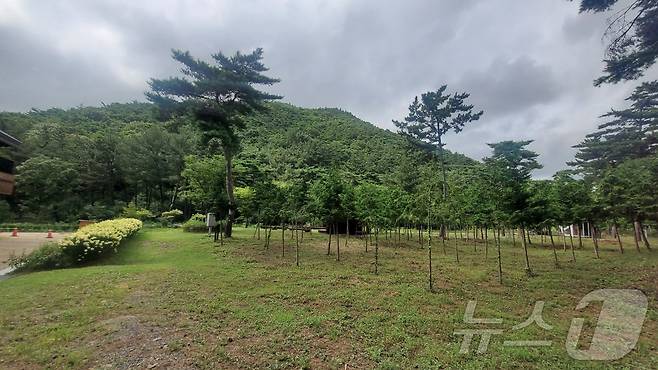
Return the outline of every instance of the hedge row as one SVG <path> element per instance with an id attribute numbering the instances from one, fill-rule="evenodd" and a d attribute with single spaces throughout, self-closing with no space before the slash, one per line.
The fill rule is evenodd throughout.
<path id="1" fill-rule="evenodd" d="M 111 251 L 115 251 L 122 241 L 131 236 L 141 229 L 142 225 L 142 221 L 131 218 L 125 218 L 123 219 L 109 220 L 85 226 L 59 242 L 59 245 L 62 249 L 64 253 L 72 257 L 79 263 L 93 259 L 104 253 Z"/>
<path id="2" fill-rule="evenodd" d="M 57 243 L 50 243 L 25 256 L 15 257 L 10 260 L 10 266 L 20 270 L 36 270 L 68 267 L 85 263 L 95 259 L 106 253 L 117 250 L 122 241 L 133 235 L 142 228 L 142 222 L 138 219 L 125 218 L 123 219 L 109 220 L 85 226 Z"/>
<path id="3" fill-rule="evenodd" d="M 57 232 L 66 231 L 72 231 L 77 229 L 79 223 L 62 223 L 42 224 L 36 223 L 19 222 L 15 223 L 0 223 L 0 231 L 7 232 L 11 232 L 15 227 L 20 232 L 46 232 L 50 230 Z"/>

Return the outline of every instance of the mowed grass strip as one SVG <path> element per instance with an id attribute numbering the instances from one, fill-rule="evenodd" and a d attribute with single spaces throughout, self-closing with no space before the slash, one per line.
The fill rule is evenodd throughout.
<path id="1" fill-rule="evenodd" d="M 498 285 L 496 252 L 492 242 L 489 246 L 489 257 L 485 259 L 483 242 L 478 243 L 476 252 L 472 241 L 459 241 L 460 263 L 456 263 L 453 240 L 449 241 L 444 255 L 440 240 L 433 247 L 436 293 L 427 292 L 427 248 L 403 237 L 401 245 L 380 237 L 379 274 L 374 275 L 374 245 L 365 250 L 364 240 L 350 237 L 348 247 L 341 237 L 341 261 L 336 261 L 334 239 L 331 256 L 326 255 L 327 235 L 308 232 L 300 242 L 300 267 L 295 266 L 295 240 L 286 232 L 286 254 L 282 257 L 280 232 L 273 232 L 269 250 L 264 248 L 264 241 L 252 239 L 254 229 L 240 229 L 221 247 L 202 234 L 185 233 L 174 229 L 145 229 L 120 248 L 119 253 L 95 266 L 27 274 L 0 281 L 0 337 L 0 368 L 36 367 L 77 368 L 99 367 L 230 368 L 345 368 L 443 368 L 521 367 L 526 368 L 658 368 L 658 331 L 656 301 L 658 297 L 658 256 L 645 250 L 638 254 L 627 239 L 625 255 L 620 255 L 614 242 L 602 242 L 600 259 L 596 259 L 589 239 L 576 253 L 576 262 L 558 245 L 559 268 L 555 268 L 551 249 L 535 240 L 529 249 L 531 266 L 538 276 L 528 278 L 524 271 L 523 248 L 503 239 L 502 256 L 504 286 Z M 603 363 L 572 360 L 567 354 L 564 343 L 572 317 L 586 317 L 582 348 L 593 331 L 600 306 L 576 313 L 575 306 L 586 293 L 599 288 L 639 288 L 649 297 L 649 310 L 637 348 L 621 360 Z M 476 354 L 477 337 L 468 355 L 458 354 L 461 338 L 452 332 L 466 328 L 504 329 L 504 334 L 494 336 L 486 354 Z M 538 299 L 546 302 L 543 317 L 554 329 L 547 331 L 535 325 L 515 332 L 511 327 L 527 319 Z M 476 317 L 503 318 L 503 324 L 472 325 L 462 323 L 467 301 L 477 300 Z M 503 347 L 503 340 L 553 340 L 551 347 L 517 348 Z"/>

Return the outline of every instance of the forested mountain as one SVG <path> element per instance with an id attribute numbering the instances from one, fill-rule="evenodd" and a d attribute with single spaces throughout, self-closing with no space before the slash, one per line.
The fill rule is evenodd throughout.
<path id="1" fill-rule="evenodd" d="M 400 166 L 404 166 L 410 160 L 417 159 L 425 153 L 415 149 L 401 136 L 361 120 L 347 112 L 335 108 L 305 109 L 282 103 L 269 103 L 269 110 L 255 115 L 248 120 L 247 129 L 241 133 L 245 156 L 253 155 L 261 159 L 266 166 L 283 178 L 295 172 L 336 167 L 344 171 L 355 179 L 381 182 L 385 182 L 395 175 Z M 454 164 L 474 163 L 472 159 L 460 154 L 450 153 L 447 162 Z"/>
<path id="2" fill-rule="evenodd" d="M 131 203 L 150 210 L 154 215 L 171 208 L 180 208 L 189 211 L 208 211 L 222 206 L 226 197 L 222 186 L 224 173 L 221 153 L 213 143 L 204 143 L 195 125 L 184 119 L 159 121 L 158 110 L 151 104 L 134 102 L 126 104 L 115 103 L 98 107 L 82 107 L 65 110 L 60 109 L 36 110 L 26 113 L 0 113 L 0 128 L 21 140 L 23 144 L 18 152 L 10 154 L 16 162 L 17 188 L 16 195 L 7 199 L 12 211 L 3 217 L 33 220 L 75 220 L 79 218 L 108 218 L 119 214 Z M 266 176 L 274 181 L 284 182 L 301 177 L 308 182 L 330 170 L 334 170 L 353 183 L 363 180 L 379 183 L 408 184 L 407 175 L 428 156 L 428 152 L 413 148 L 403 137 L 363 121 L 340 109 L 305 109 L 282 103 L 268 103 L 265 110 L 249 115 L 244 130 L 240 131 L 242 150 L 236 158 L 236 181 L 239 186 L 252 186 L 257 176 Z M 466 164 L 474 161 L 462 155 L 449 153 L 447 159 L 448 164 Z"/>

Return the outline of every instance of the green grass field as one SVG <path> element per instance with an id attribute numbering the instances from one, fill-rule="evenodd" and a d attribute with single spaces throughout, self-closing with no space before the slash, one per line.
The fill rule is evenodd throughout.
<path id="1" fill-rule="evenodd" d="M 0 281 L 0 368 L 341 368 L 591 368 L 658 368 L 658 252 L 636 252 L 630 241 L 626 241 L 626 254 L 620 255 L 614 243 L 602 241 L 601 259 L 596 260 L 589 241 L 576 254 L 576 263 L 570 262 L 570 252 L 559 249 L 560 269 L 555 269 L 551 248 L 541 248 L 537 239 L 530 249 L 530 262 L 537 276 L 527 277 L 523 269 L 523 249 L 507 243 L 502 248 L 504 286 L 498 284 L 496 252 L 492 246 L 485 261 L 483 244 L 460 243 L 460 265 L 455 264 L 453 240 L 444 255 L 440 242 L 434 248 L 435 294 L 427 291 L 427 251 L 411 240 L 398 247 L 380 240 L 379 275 L 374 274 L 374 247 L 365 252 L 363 241 L 353 238 L 341 250 L 341 262 L 336 262 L 334 242 L 331 256 L 326 255 L 326 234 L 306 234 L 301 244 L 299 268 L 295 264 L 295 248 L 288 232 L 286 249 L 283 257 L 279 232 L 273 232 L 270 249 L 265 250 L 262 241 L 252 239 L 253 230 L 237 229 L 235 237 L 221 247 L 206 236 L 172 229 L 145 229 L 121 248 L 119 253 L 95 266 L 27 274 Z M 649 310 L 637 347 L 623 359 L 611 362 L 575 361 L 565 351 L 565 341 L 572 317 L 586 317 L 582 346 L 587 349 L 600 306 L 580 312 L 573 310 L 585 293 L 601 288 L 640 288 L 649 299 Z M 493 336 L 486 354 L 475 354 L 478 338 L 473 341 L 470 354 L 459 354 L 461 337 L 453 331 L 468 328 L 504 329 L 503 334 Z M 537 300 L 545 301 L 543 317 L 553 330 L 546 330 L 535 325 L 516 331 L 511 328 L 529 317 Z M 467 301 L 477 300 L 476 317 L 502 318 L 503 324 L 472 325 L 462 323 Z M 504 347 L 504 340 L 552 340 L 550 347 Z"/>

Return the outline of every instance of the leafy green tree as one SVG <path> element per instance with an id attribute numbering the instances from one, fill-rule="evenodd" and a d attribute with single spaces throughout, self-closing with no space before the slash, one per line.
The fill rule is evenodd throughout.
<path id="1" fill-rule="evenodd" d="M 583 180 L 575 180 L 568 171 L 562 171 L 554 174 L 551 189 L 556 222 L 563 226 L 567 226 L 580 222 L 578 213 L 582 206 L 589 198 L 588 190 Z M 575 263 L 575 255 L 573 239 L 573 235 L 569 232 L 572 260 Z M 563 231 L 563 244 L 565 250 L 566 248 L 566 236 Z"/>
<path id="2" fill-rule="evenodd" d="M 391 202 L 387 195 L 387 189 L 383 186 L 370 183 L 361 183 L 354 189 L 355 199 L 355 211 L 361 220 L 367 224 L 369 228 L 373 228 L 375 232 L 375 273 L 378 274 L 379 264 L 379 233 L 381 228 L 386 226 L 388 221 L 388 213 L 386 204 Z M 367 240 L 366 247 L 367 249 Z"/>
<path id="3" fill-rule="evenodd" d="M 183 189 L 180 195 L 185 199 L 193 204 L 197 210 L 204 213 L 212 211 L 216 213 L 220 210 L 225 208 L 228 202 L 224 185 L 224 178 L 226 175 L 224 164 L 225 160 L 222 156 L 216 155 L 209 157 L 201 157 L 192 155 L 185 157 L 185 165 L 181 175 L 184 181 Z"/>
<path id="4" fill-rule="evenodd" d="M 282 214 L 281 209 L 283 209 L 285 198 L 281 187 L 276 185 L 271 179 L 263 179 L 263 180 L 254 185 L 254 197 L 258 211 L 257 215 L 259 225 L 264 225 L 265 229 L 265 247 L 269 248 L 269 243 L 273 226 L 281 225 L 281 218 Z"/>
<path id="5" fill-rule="evenodd" d="M 134 134 L 127 135 L 123 141 L 121 151 L 121 169 L 125 174 L 128 183 L 135 187 L 142 188 L 147 196 L 146 208 L 150 208 L 152 199 L 157 199 L 159 204 L 156 208 L 160 211 L 173 208 L 178 192 L 181 180 L 180 176 L 185 164 L 185 156 L 191 153 L 194 148 L 194 138 L 187 135 L 169 132 L 162 126 L 149 125 L 144 130 Z M 168 199 L 167 194 L 171 193 L 172 197 Z"/>
<path id="6" fill-rule="evenodd" d="M 527 213 L 531 223 L 537 227 L 543 238 L 545 231 L 549 234 L 552 249 L 554 257 L 555 268 L 559 267 L 559 263 L 552 231 L 557 222 L 559 216 L 558 211 L 558 203 L 553 190 L 553 185 L 551 180 L 536 180 L 529 183 L 529 191 L 530 195 Z"/>
<path id="7" fill-rule="evenodd" d="M 258 222 L 258 204 L 255 197 L 255 193 L 253 187 L 236 187 L 235 192 L 237 208 L 239 217 L 247 226 L 253 222 Z"/>
<path id="8" fill-rule="evenodd" d="M 235 131 L 244 128 L 244 116 L 254 110 L 263 108 L 263 101 L 278 99 L 282 97 L 258 90 L 253 86 L 262 85 L 272 85 L 280 80 L 262 75 L 268 70 L 261 61 L 263 57 L 263 49 L 257 49 L 251 53 L 245 54 L 237 52 L 232 56 L 226 56 L 220 52 L 213 55 L 214 65 L 192 57 L 189 52 L 173 50 L 173 58 L 183 65 L 183 77 L 174 77 L 166 79 L 150 79 L 149 84 L 151 91 L 145 93 L 148 99 L 159 106 L 163 113 L 192 114 L 204 135 L 207 142 L 214 140 L 218 141 L 225 158 L 226 184 L 226 192 L 228 199 L 228 217 L 224 234 L 229 238 L 232 233 L 232 226 L 235 218 L 236 204 L 234 192 L 233 165 L 233 157 L 239 152 L 239 138 Z"/>
<path id="9" fill-rule="evenodd" d="M 528 184 L 530 180 L 532 171 L 541 167 L 537 160 L 538 154 L 526 148 L 533 141 L 505 141 L 488 145 L 494 150 L 491 157 L 485 159 L 485 163 L 490 167 L 497 188 L 501 189 L 501 206 L 509 216 L 510 224 L 520 226 L 525 255 L 525 268 L 528 275 L 532 275 L 527 250 L 525 235 L 526 227 L 531 220 L 527 212 L 530 195 L 528 191 Z"/>
<path id="10" fill-rule="evenodd" d="M 80 205 L 76 194 L 79 190 L 79 175 L 74 164 L 44 156 L 39 156 L 28 159 L 17 168 L 16 188 L 21 198 L 21 206 L 25 212 L 40 221 L 56 220 L 61 221 L 72 221 L 77 215 L 77 209 Z"/>
<path id="11" fill-rule="evenodd" d="M 634 225 L 634 231 L 636 247 L 639 252 L 639 241 L 644 242 L 645 246 L 650 249 L 649 243 L 643 231 L 643 221 L 658 214 L 658 197 L 655 192 L 646 190 L 653 188 L 658 180 L 658 161 L 654 158 L 643 158 L 625 161 L 618 166 L 607 170 L 598 184 L 598 191 L 604 203 L 612 214 L 623 215 Z"/>
<path id="12" fill-rule="evenodd" d="M 326 225 L 329 232 L 329 239 L 327 255 L 331 254 L 331 236 L 333 232 L 337 232 L 337 224 L 345 220 L 345 205 L 343 204 L 345 189 L 345 185 L 338 171 L 333 170 L 314 182 L 310 187 L 308 191 L 309 207 L 310 212 L 320 221 Z"/>

